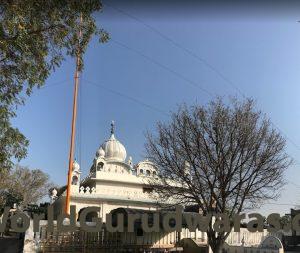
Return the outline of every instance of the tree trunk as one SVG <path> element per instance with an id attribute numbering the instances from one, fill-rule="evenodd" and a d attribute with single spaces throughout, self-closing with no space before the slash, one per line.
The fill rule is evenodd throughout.
<path id="1" fill-rule="evenodd" d="M 212 249 L 213 253 L 222 253 L 222 247 L 218 247 L 220 248 L 216 248 Z"/>
<path id="2" fill-rule="evenodd" d="M 214 253 L 222 253 L 223 251 L 222 252 L 223 248 L 223 244 L 220 243 L 220 244 L 212 246 L 210 246 L 213 252 Z"/>

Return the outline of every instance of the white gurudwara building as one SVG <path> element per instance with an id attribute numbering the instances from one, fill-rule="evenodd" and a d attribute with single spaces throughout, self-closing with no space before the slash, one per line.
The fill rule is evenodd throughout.
<path id="1" fill-rule="evenodd" d="M 75 205 L 77 214 L 88 207 L 100 207 L 100 212 L 87 217 L 91 222 L 91 218 L 97 216 L 101 218 L 104 223 L 106 222 L 106 214 L 117 212 L 133 213 L 154 212 L 166 204 L 153 197 L 152 190 L 149 184 L 149 179 L 157 178 L 159 174 L 158 168 L 151 161 L 146 160 L 133 164 L 132 158 L 127 156 L 126 148 L 115 136 L 114 122 L 112 123 L 110 136 L 97 150 L 89 173 L 85 178 L 81 179 L 81 171 L 78 163 L 74 162 L 73 166 L 70 205 Z M 180 251 L 177 247 L 179 245 L 187 248 L 189 253 L 196 252 L 211 252 L 208 243 L 206 233 L 198 230 L 194 232 L 190 232 L 187 228 L 183 228 L 181 232 L 140 233 L 136 231 L 133 233 L 122 232 L 117 235 L 109 235 L 100 231 L 96 237 L 88 239 L 82 239 L 82 235 L 72 237 L 73 243 L 82 245 L 88 240 L 92 246 L 101 244 L 101 247 L 114 248 L 108 243 L 117 243 L 117 248 L 126 246 L 131 250 L 135 247 L 141 248 L 142 247 L 155 249 L 159 250 L 151 252 L 162 252 L 161 249 L 176 249 L 176 253 Z M 232 232 L 226 241 L 230 246 L 227 252 L 240 253 L 244 249 L 243 244 L 248 245 L 250 253 L 254 250 L 259 253 L 282 253 L 279 251 L 263 251 L 257 248 L 252 248 L 253 246 L 257 247 L 267 235 L 267 231 L 252 233 L 243 228 L 240 232 Z M 66 194 L 66 188 L 57 190 L 53 189 L 51 198 L 55 217 L 62 213 L 64 209 Z M 44 251 L 51 240 L 51 243 L 55 237 L 54 242 L 60 245 L 63 244 L 58 235 L 50 235 L 44 232 L 46 228 L 40 232 L 40 238 L 44 237 Z"/>
<path id="2" fill-rule="evenodd" d="M 79 164 L 75 161 L 73 165 L 71 192 L 71 198 L 70 205 L 76 205 L 77 212 L 87 207 L 92 206 L 100 207 L 100 212 L 98 215 L 105 223 L 105 216 L 113 210 L 120 207 L 137 209 L 152 210 L 156 210 L 159 202 L 150 196 L 151 188 L 147 187 L 150 177 L 157 177 L 158 173 L 157 169 L 153 163 L 148 160 L 141 161 L 137 164 L 133 164 L 131 156 L 127 157 L 126 147 L 115 137 L 114 123 L 112 123 L 110 136 L 99 148 L 96 152 L 89 174 L 81 181 L 81 173 Z M 65 204 L 66 190 L 57 197 L 56 190 L 52 196 L 55 213 L 57 215 L 62 212 Z"/>
<path id="3" fill-rule="evenodd" d="M 135 164 L 132 161 L 132 157 L 127 157 L 127 151 L 123 144 L 116 138 L 115 134 L 114 123 L 112 123 L 110 136 L 97 150 L 88 175 L 81 180 L 81 172 L 79 164 L 74 161 L 73 166 L 70 205 L 75 205 L 78 216 L 81 211 L 88 207 L 99 207 L 101 212 L 92 214 L 87 216 L 87 221 L 91 221 L 91 217 L 99 216 L 105 224 L 106 220 L 106 214 L 113 213 L 114 211 L 132 213 L 154 212 L 159 209 L 163 204 L 153 197 L 152 190 L 149 184 L 149 179 L 158 178 L 158 168 L 150 161 L 146 159 Z M 121 243 L 125 248 L 126 244 L 131 250 L 132 247 L 163 248 L 173 248 L 178 240 L 178 234 L 175 232 L 168 233 L 164 232 L 154 233 L 141 233 L 139 229 L 133 233 L 125 232 L 109 236 L 100 231 L 96 240 L 98 244 L 100 236 L 101 245 L 108 244 Z M 54 189 L 51 196 L 55 219 L 64 212 L 64 208 L 66 196 L 66 187 L 58 190 Z M 48 238 L 43 241 L 46 246 Z M 52 235 L 51 240 L 58 237 Z M 45 231 L 40 233 L 46 235 Z M 58 239 L 57 243 L 61 243 Z M 111 244 L 110 248 L 114 247 Z"/>

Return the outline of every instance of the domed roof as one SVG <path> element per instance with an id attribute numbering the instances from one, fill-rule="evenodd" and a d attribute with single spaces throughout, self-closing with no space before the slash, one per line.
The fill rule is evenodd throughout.
<path id="1" fill-rule="evenodd" d="M 105 152 L 103 148 L 101 147 L 97 150 L 96 155 L 96 157 L 104 158 L 105 156 Z"/>
<path id="2" fill-rule="evenodd" d="M 51 192 L 52 197 L 53 196 L 56 196 L 58 192 L 57 192 L 56 188 L 53 188 Z"/>
<path id="3" fill-rule="evenodd" d="M 124 162 L 126 158 L 127 154 L 126 155 L 126 150 L 122 143 L 121 143 L 115 138 L 114 133 L 114 122 L 112 122 L 111 127 L 111 134 L 110 138 L 101 145 L 105 153 L 105 158 L 108 159 Z"/>
<path id="4" fill-rule="evenodd" d="M 72 165 L 73 171 L 75 171 L 79 172 L 80 170 L 80 166 L 77 162 L 76 159 L 73 163 L 73 167 Z"/>

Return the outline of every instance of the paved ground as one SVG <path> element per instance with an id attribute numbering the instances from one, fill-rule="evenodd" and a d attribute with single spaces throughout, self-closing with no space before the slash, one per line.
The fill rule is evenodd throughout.
<path id="1" fill-rule="evenodd" d="M 21 240 L 17 238 L 0 238 L 0 252 L 3 253 L 20 253 L 22 252 L 23 244 L 22 240 Z"/>

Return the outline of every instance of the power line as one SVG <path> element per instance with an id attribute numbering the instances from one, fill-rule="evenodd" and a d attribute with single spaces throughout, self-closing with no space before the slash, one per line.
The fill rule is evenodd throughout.
<path id="1" fill-rule="evenodd" d="M 245 96 L 241 90 L 229 79 L 221 72 L 215 67 L 206 60 L 187 48 L 178 43 L 168 36 L 158 30 L 152 26 L 146 23 L 140 19 L 133 15 L 127 12 L 109 4 L 104 4 L 122 14 L 127 16 L 136 21 L 140 23 L 146 27 L 150 30 L 157 34 L 164 39 L 169 42 L 174 46 L 180 49 L 186 53 L 202 63 L 216 74 L 224 81 L 237 90 L 239 94 L 245 97 Z"/>
<path id="2" fill-rule="evenodd" d="M 173 74 L 186 82 L 199 89 L 204 92 L 210 96 L 214 96 L 212 93 L 200 86 L 195 82 L 187 78 L 178 72 L 157 61 L 151 57 L 150 57 L 143 53 L 124 44 L 120 42 L 113 39 L 110 39 L 112 42 L 122 47 L 135 53 L 139 55 L 156 65 L 157 65 L 162 68 Z"/>
<path id="3" fill-rule="evenodd" d="M 111 93 L 127 99 L 132 101 L 147 108 L 160 113 L 166 116 L 170 116 L 170 114 L 164 111 L 159 109 L 159 108 L 153 106 L 145 103 L 135 98 L 119 92 L 112 89 L 108 88 L 104 85 L 102 85 L 102 84 L 87 80 L 88 79 L 82 79 L 89 84 L 90 84 L 102 89 Z"/>
<path id="4" fill-rule="evenodd" d="M 300 185 L 299 185 L 295 183 L 290 180 L 287 180 L 287 182 L 298 188 L 300 188 Z"/>
<path id="5" fill-rule="evenodd" d="M 82 81 L 83 80 L 89 84 L 93 85 L 106 91 L 124 98 L 134 102 L 147 108 L 164 115 L 166 116 L 170 116 L 171 114 L 164 111 L 156 107 L 143 102 L 135 98 L 123 93 L 121 93 L 112 89 L 108 88 L 104 85 L 85 79 L 82 78 Z M 286 180 L 290 183 L 295 186 L 300 188 L 300 185 L 297 184 L 289 180 Z M 299 161 L 298 164 L 300 164 Z"/>
<path id="6" fill-rule="evenodd" d="M 188 79 L 176 71 L 171 69 L 150 57 L 137 50 L 134 49 L 122 43 L 115 40 L 111 39 L 113 43 L 114 43 L 120 46 L 137 54 L 140 55 L 156 65 L 157 65 L 174 74 L 178 77 L 187 82 L 198 88 L 212 97 L 214 96 L 212 93 L 207 90 L 203 88 L 193 81 L 189 79 Z M 285 138 L 299 150 L 300 150 L 300 146 L 299 146 L 278 126 L 273 122 L 271 121 L 269 122 L 278 130 L 283 134 Z M 242 92 L 244 98 L 246 97 Z"/>
<path id="7" fill-rule="evenodd" d="M 127 99 L 132 101 L 154 111 L 158 112 L 165 115 L 166 116 L 170 116 L 170 114 L 155 107 L 145 103 L 135 98 L 119 92 L 111 89 L 101 84 L 84 79 L 81 76 L 81 80 L 83 80 L 89 84 L 93 85 L 104 90 L 109 92 Z M 291 203 L 264 203 L 268 205 L 287 206 L 299 206 L 299 204 Z M 62 81 L 54 83 L 41 87 L 42 88 L 51 87 L 59 85 L 68 81 L 67 79 Z M 79 147 L 80 145 L 79 150 L 77 150 L 79 153 L 79 163 L 81 160 L 81 141 L 80 139 Z M 290 180 L 287 180 L 288 182 L 298 188 L 300 188 L 300 185 L 299 185 L 295 183 Z M 81 139 L 81 133 L 79 138 Z M 81 124 L 81 119 L 80 121 L 80 126 Z"/>
<path id="8" fill-rule="evenodd" d="M 42 90 L 46 88 L 48 88 L 59 85 L 64 84 L 68 81 L 71 81 L 68 79 L 63 79 L 62 81 L 56 82 L 49 84 L 47 84 L 38 88 L 38 90 Z"/>
<path id="9" fill-rule="evenodd" d="M 140 19 L 133 15 L 123 10 L 111 5 L 106 3 L 105 5 L 117 11 L 122 14 L 127 16 L 136 21 L 142 24 L 149 29 L 160 36 L 162 38 L 169 42 L 176 47 L 180 49 L 189 55 L 196 59 L 202 63 L 210 69 L 216 74 L 224 81 L 238 91 L 239 94 L 245 98 L 246 97 L 244 93 L 228 78 L 220 71 L 206 60 L 195 53 L 189 49 L 183 46 L 168 36 L 158 30 L 152 26 L 146 23 Z M 278 127 L 275 123 L 271 122 L 272 125 L 284 135 L 287 140 L 299 150 L 300 150 L 300 146 L 297 144 L 290 138 L 288 136 L 282 129 Z M 137 53 L 142 55 L 142 53 L 130 48 L 127 46 L 118 42 L 117 43 L 130 50 L 137 52 Z M 201 87 L 202 90 L 212 96 L 212 94 L 202 88 Z M 194 85 L 196 84 L 188 79 L 185 81 L 188 81 Z M 152 62 L 152 58 L 149 57 L 144 55 L 144 57 L 149 59 L 150 58 Z M 170 70 L 174 73 L 176 71 Z M 161 64 L 157 62 L 159 66 Z M 178 74 L 182 76 L 182 75 L 178 73 Z M 184 79 L 186 79 L 185 76 Z"/>
<path id="10" fill-rule="evenodd" d="M 265 203 L 265 205 L 270 205 L 285 206 L 299 206 L 300 204 L 290 203 Z"/>
<path id="11" fill-rule="evenodd" d="M 276 128 L 278 128 L 276 129 L 280 131 L 278 132 L 281 132 L 288 141 L 292 144 L 299 150 L 300 150 L 300 146 L 294 142 L 291 138 L 289 138 L 287 134 L 273 122 L 269 122 Z"/>

